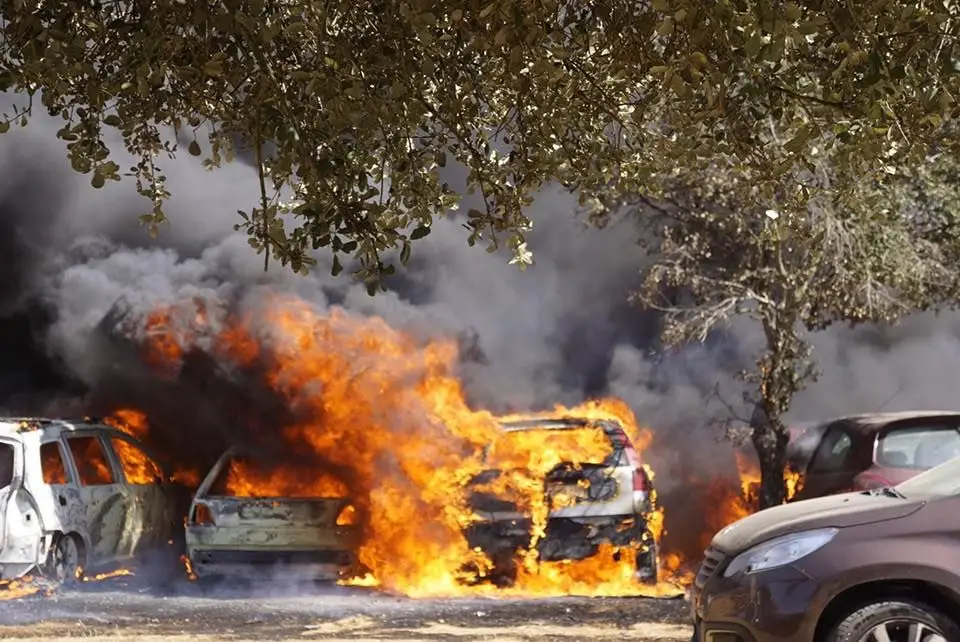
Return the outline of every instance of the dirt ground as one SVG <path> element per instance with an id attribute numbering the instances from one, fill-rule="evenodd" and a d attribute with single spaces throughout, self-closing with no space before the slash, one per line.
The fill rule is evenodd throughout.
<path id="1" fill-rule="evenodd" d="M 206 642 L 214 640 L 247 641 L 279 640 L 360 642 L 365 640 L 525 642 L 530 641 L 633 640 L 649 642 L 689 642 L 691 634 L 687 603 L 682 599 L 606 598 L 495 599 L 476 598 L 413 600 L 358 589 L 266 587 L 201 594 L 193 586 L 161 591 L 122 582 L 83 588 L 49 597 L 40 596 L 0 602 L 0 639 L 7 641 L 77 641 Z"/>

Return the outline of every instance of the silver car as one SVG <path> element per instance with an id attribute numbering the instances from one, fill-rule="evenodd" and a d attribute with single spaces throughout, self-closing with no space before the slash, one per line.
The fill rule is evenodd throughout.
<path id="1" fill-rule="evenodd" d="M 267 579 L 272 575 L 317 580 L 335 580 L 355 566 L 355 551 L 359 541 L 359 518 L 353 505 L 345 496 L 275 496 L 267 489 L 250 486 L 239 492 L 231 483 L 231 474 L 240 468 L 268 473 L 277 470 L 260 456 L 237 448 L 229 450 L 217 461 L 201 484 L 190 507 L 186 530 L 187 554 L 194 572 L 199 578 L 228 577 Z M 280 469 L 296 476 L 296 464 L 287 460 Z M 305 467 L 301 479 L 315 478 L 316 470 Z"/>
<path id="2" fill-rule="evenodd" d="M 609 454 L 600 461 L 564 462 L 547 473 L 543 491 L 552 509 L 549 513 L 544 536 L 537 541 L 538 557 L 543 561 L 584 559 L 595 554 L 603 543 L 636 549 L 637 580 L 654 584 L 658 578 L 658 554 L 655 539 L 647 519 L 653 508 L 653 486 L 628 436 L 616 421 L 559 418 L 512 421 L 502 423 L 505 441 L 520 433 L 527 442 L 531 435 L 548 443 L 551 434 L 560 431 L 599 431 L 609 444 Z M 516 571 L 515 562 L 518 551 L 528 548 L 531 540 L 531 516 L 518 508 L 516 502 L 489 488 L 507 472 L 491 467 L 471 479 L 468 501 L 478 521 L 467 527 L 465 534 L 471 547 L 481 549 L 495 564 L 494 580 L 509 583 Z M 552 501 L 562 495 L 564 502 Z"/>
<path id="3" fill-rule="evenodd" d="M 0 579 L 11 580 L 35 571 L 58 583 L 75 581 L 85 571 L 105 569 L 136 561 L 143 555 L 166 548 L 177 537 L 179 489 L 140 441 L 118 430 L 95 422 L 29 418 L 25 419 L 0 419 Z"/>

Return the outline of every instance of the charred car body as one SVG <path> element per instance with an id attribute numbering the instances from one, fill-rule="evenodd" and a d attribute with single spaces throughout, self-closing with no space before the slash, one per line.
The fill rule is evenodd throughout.
<path id="1" fill-rule="evenodd" d="M 545 446 L 551 433 L 566 431 L 599 431 L 609 443 L 609 454 L 600 461 L 560 463 L 546 474 L 542 491 L 550 508 L 544 534 L 536 542 L 539 561 L 582 560 L 596 554 L 602 544 L 636 550 L 637 580 L 656 583 L 658 576 L 658 557 L 656 543 L 647 521 L 654 499 L 651 482 L 629 438 L 617 422 L 560 418 L 503 422 L 504 440 L 521 433 L 543 436 Z M 532 517 L 514 501 L 488 488 L 501 477 L 516 472 L 491 468 L 475 476 L 469 484 L 468 502 L 477 520 L 466 528 L 465 535 L 471 548 L 479 548 L 494 564 L 496 581 L 510 583 L 516 571 L 515 562 L 518 553 L 531 545 Z M 564 496 L 565 501 L 559 504 L 555 501 L 558 496 Z"/>
<path id="2" fill-rule="evenodd" d="M 356 569 L 356 549 L 360 539 L 356 510 L 345 496 L 272 496 L 252 487 L 241 494 L 234 491 L 230 476 L 238 476 L 238 466 L 269 469 L 264 460 L 243 449 L 232 448 L 217 461 L 201 484 L 190 508 L 186 529 L 187 553 L 194 571 L 199 578 L 248 577 L 264 578 L 264 573 L 318 580 L 334 580 Z M 316 472 L 305 468 L 305 478 Z M 290 463 L 284 467 L 290 473 Z"/>
<path id="3" fill-rule="evenodd" d="M 82 569 L 107 568 L 168 547 L 170 540 L 176 541 L 188 495 L 185 490 L 172 482 L 163 467 L 154 460 L 141 442 L 120 431 L 94 422 L 32 419 L 0 419 L 0 579 L 14 579 L 36 570 L 49 579 L 66 583 L 78 577 Z"/>

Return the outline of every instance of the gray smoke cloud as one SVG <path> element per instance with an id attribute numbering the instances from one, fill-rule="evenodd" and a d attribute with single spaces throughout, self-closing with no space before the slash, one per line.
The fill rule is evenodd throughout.
<path id="1" fill-rule="evenodd" d="M 729 447 L 719 446 L 712 421 L 727 414 L 726 402 L 738 406 L 741 390 L 732 373 L 750 364 L 760 338 L 755 327 L 740 319 L 706 344 L 663 355 L 656 352 L 657 318 L 626 303 L 643 260 L 632 221 L 620 220 L 601 230 L 590 228 L 575 216 L 575 201 L 559 190 L 545 190 L 531 210 L 535 228 L 529 239 L 537 264 L 524 272 L 508 264 L 506 253 L 466 247 L 467 232 L 456 217 L 437 220 L 429 237 L 415 244 L 410 266 L 392 282 L 390 291 L 372 298 L 347 276 L 330 277 L 330 258 L 323 253 L 310 277 L 297 276 L 275 265 L 265 274 L 262 261 L 234 229 L 237 209 L 249 209 L 258 196 L 253 168 L 238 162 L 208 173 L 193 158 L 161 159 L 173 197 L 167 208 L 171 223 L 153 240 L 136 220 L 148 207 L 128 180 L 97 190 L 68 167 L 53 119 L 37 116 L 27 129 L 15 129 L 0 139 L 0 247 L 5 257 L 0 275 L 0 313 L 15 355 L 0 374 L 0 406 L 14 412 L 37 412 L 76 393 L 66 381 L 93 386 L 109 364 L 95 339 L 97 325 L 120 298 L 141 312 L 196 296 L 220 299 L 279 291 L 294 293 L 322 309 L 335 304 L 360 314 L 381 316 L 393 325 L 424 335 L 471 333 L 483 358 L 466 361 L 461 372 L 472 404 L 499 411 L 542 408 L 610 393 L 627 401 L 642 422 L 656 430 L 655 447 L 645 456 L 655 469 L 662 497 L 681 489 L 691 474 L 730 469 Z M 792 419 L 805 420 L 880 409 L 955 408 L 953 384 L 960 369 L 960 315 L 922 315 L 893 328 L 832 329 L 815 337 L 816 355 L 825 374 L 797 398 Z M 23 369 L 41 358 L 49 361 L 45 375 L 25 375 Z"/>

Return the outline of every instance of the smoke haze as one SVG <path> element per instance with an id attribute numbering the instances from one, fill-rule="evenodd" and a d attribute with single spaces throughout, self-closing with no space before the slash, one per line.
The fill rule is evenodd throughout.
<path id="1" fill-rule="evenodd" d="M 631 221 L 618 221 L 601 230 L 588 228 L 574 215 L 575 201 L 556 190 L 544 193 L 531 210 L 535 228 L 529 239 L 537 263 L 523 273 L 508 264 L 506 255 L 466 246 L 467 233 L 455 217 L 436 221 L 431 235 L 415 244 L 410 265 L 390 283 L 390 291 L 372 298 L 346 275 L 330 277 L 330 258 L 324 253 L 310 277 L 300 277 L 276 265 L 264 274 L 262 261 L 234 229 L 237 209 L 249 209 L 257 197 L 254 169 L 237 162 L 209 174 L 190 156 L 162 162 L 173 197 L 166 208 L 171 223 L 153 240 L 136 220 L 149 207 L 127 180 L 96 190 L 70 169 L 53 120 L 38 115 L 29 126 L 0 137 L 0 326 L 5 358 L 0 374 L 0 408 L 12 414 L 56 414 L 109 404 L 113 388 L 122 378 L 129 394 L 139 378 L 117 375 L 118 360 L 97 337 L 97 326 L 119 299 L 138 313 L 196 296 L 254 304 L 264 292 L 292 291 L 321 309 L 335 304 L 357 313 L 379 315 L 395 326 L 423 336 L 458 335 L 468 338 L 473 358 L 465 360 L 461 371 L 472 405 L 498 411 L 536 409 L 610 393 L 627 400 L 641 421 L 656 430 L 655 448 L 647 456 L 666 502 L 692 472 L 729 469 L 729 446 L 718 446 L 709 421 L 728 412 L 712 391 L 718 386 L 726 401 L 737 403 L 741 393 L 731 373 L 749 365 L 759 337 L 750 323 L 738 322 L 706 345 L 656 357 L 656 318 L 626 304 L 627 293 L 637 282 L 642 256 Z M 798 397 L 793 414 L 798 421 L 878 409 L 955 408 L 953 385 L 960 371 L 960 316 L 921 315 L 891 329 L 834 329 L 816 337 L 816 356 L 824 372 L 820 381 Z M 214 405 L 225 400 L 196 393 L 189 409 L 229 441 L 230 423 Z"/>

